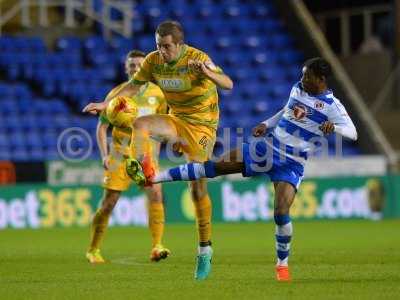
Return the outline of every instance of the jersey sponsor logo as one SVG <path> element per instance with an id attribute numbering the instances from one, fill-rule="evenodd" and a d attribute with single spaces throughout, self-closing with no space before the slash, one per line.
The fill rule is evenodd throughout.
<path id="1" fill-rule="evenodd" d="M 308 115 L 308 111 L 306 107 L 303 105 L 296 104 L 293 109 L 293 113 L 294 117 L 297 121 L 299 121 L 306 117 Z"/>
<path id="2" fill-rule="evenodd" d="M 318 110 L 322 110 L 324 107 L 324 102 L 320 101 L 316 101 L 314 105 L 314 108 Z"/>
<path id="3" fill-rule="evenodd" d="M 183 91 L 185 88 L 185 83 L 183 79 L 177 78 L 173 78 L 167 79 L 163 78 L 158 80 L 158 82 L 161 88 L 168 91 Z"/>

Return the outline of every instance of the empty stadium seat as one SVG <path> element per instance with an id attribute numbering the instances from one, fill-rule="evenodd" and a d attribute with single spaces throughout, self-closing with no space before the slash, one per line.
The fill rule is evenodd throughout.
<path id="1" fill-rule="evenodd" d="M 243 127 L 247 133 L 257 122 L 273 115 L 286 104 L 292 85 L 301 78 L 301 65 L 305 57 L 297 46 L 294 38 L 290 35 L 279 17 L 272 1 L 214 0 L 139 0 L 134 8 L 133 29 L 135 33 L 132 39 L 114 36 L 110 41 L 103 38 L 100 24 L 96 25 L 99 31 L 88 37 L 63 36 L 57 40 L 54 49 L 48 49 L 43 39 L 38 37 L 10 36 L 0 36 L 0 71 L 2 75 L 0 88 L 0 159 L 10 159 L 18 161 L 59 159 L 57 140 L 60 133 L 68 127 L 78 126 L 87 131 L 94 141 L 97 118 L 80 114 L 81 109 L 91 100 L 102 101 L 113 86 L 125 78 L 123 63 L 128 51 L 135 47 L 147 53 L 156 49 L 154 31 L 158 23 L 168 18 L 180 20 L 185 30 L 187 43 L 206 52 L 214 62 L 234 79 L 234 89 L 230 91 L 220 90 L 221 127 L 233 128 L 233 139 L 237 134 L 234 127 Z M 356 155 L 360 151 L 356 144 L 344 142 L 343 154 Z M 94 10 L 101 11 L 102 1 L 94 0 Z M 118 12 L 112 10 L 111 17 L 116 20 L 121 17 Z M 98 159 L 98 150 L 95 146 L 91 158 Z M 331 154 L 334 144 L 334 135 L 329 140 Z"/>

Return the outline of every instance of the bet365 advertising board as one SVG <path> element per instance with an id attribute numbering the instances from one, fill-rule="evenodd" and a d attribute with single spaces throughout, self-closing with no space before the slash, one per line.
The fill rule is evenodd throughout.
<path id="1" fill-rule="evenodd" d="M 292 219 L 305 219 L 368 218 L 381 214 L 385 217 L 400 217 L 400 205 L 396 199 L 400 194 L 400 176 L 386 176 L 382 177 L 360 177 L 305 180 L 300 187 L 291 210 Z M 21 185 L 0 187 L 0 229 L 9 228 L 43 228 L 79 226 L 88 226 L 95 211 L 100 203 L 103 191 L 99 185 L 85 185 L 53 186 L 45 184 L 39 185 Z M 208 188 L 213 202 L 213 222 L 238 222 L 273 221 L 273 184 L 261 178 L 254 179 L 235 181 L 221 180 L 209 182 Z M 110 226 L 147 226 L 147 204 L 145 196 L 137 188 L 133 187 L 123 194 L 113 212 L 110 222 Z M 194 212 L 189 191 L 185 182 L 163 184 L 167 223 L 187 223 L 194 222 Z"/>

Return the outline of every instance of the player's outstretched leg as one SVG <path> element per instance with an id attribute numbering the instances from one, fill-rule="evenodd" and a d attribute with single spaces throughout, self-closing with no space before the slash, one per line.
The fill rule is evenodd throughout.
<path id="1" fill-rule="evenodd" d="M 189 163 L 181 165 L 177 167 L 165 170 L 155 174 L 146 170 L 152 170 L 145 167 L 145 162 L 140 162 L 133 158 L 127 160 L 126 169 L 127 173 L 130 177 L 137 185 L 142 186 L 149 186 L 154 183 L 168 182 L 175 181 L 188 181 L 197 180 L 203 178 L 213 178 L 219 175 L 223 175 L 217 173 L 215 167 L 215 163 L 211 161 L 208 161 L 204 163 Z"/>
<path id="2" fill-rule="evenodd" d="M 155 173 L 150 168 L 148 172 L 144 164 L 133 158 L 127 159 L 126 169 L 127 173 L 136 184 L 140 186 L 149 186 L 154 183 L 170 182 L 175 181 L 191 181 L 203 178 L 212 178 L 223 175 L 239 173 L 242 172 L 243 166 L 243 162 L 224 162 L 226 161 L 219 162 L 207 161 L 203 163 L 190 163 L 179 165 L 179 166 Z"/>

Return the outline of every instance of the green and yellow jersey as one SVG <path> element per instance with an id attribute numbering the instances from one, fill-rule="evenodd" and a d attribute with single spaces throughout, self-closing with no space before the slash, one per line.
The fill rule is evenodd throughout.
<path id="1" fill-rule="evenodd" d="M 155 82 L 161 89 L 164 93 L 171 114 L 194 125 L 203 125 L 211 128 L 215 130 L 218 126 L 219 114 L 217 89 L 215 83 L 205 77 L 201 77 L 188 68 L 188 60 L 196 60 L 204 62 L 211 61 L 207 54 L 197 49 L 187 45 L 183 45 L 181 52 L 176 60 L 166 64 L 157 50 L 147 55 L 139 70 L 130 81 L 135 84 L 143 84 L 147 82 Z M 217 73 L 223 73 L 219 67 L 212 66 Z"/>
<path id="2" fill-rule="evenodd" d="M 139 92 L 135 96 L 131 98 L 137 108 L 137 117 L 154 114 L 163 114 L 167 113 L 167 106 L 164 95 L 160 88 L 156 85 L 150 82 L 148 82 L 141 86 Z M 113 147 L 115 151 L 124 155 L 129 155 L 129 145 L 132 133 L 132 129 L 130 128 L 113 127 L 112 133 Z M 112 89 L 107 96 L 107 99 L 111 99 L 129 82 L 125 82 Z M 104 112 L 102 112 L 100 116 L 100 122 L 103 124 L 111 124 Z"/>

